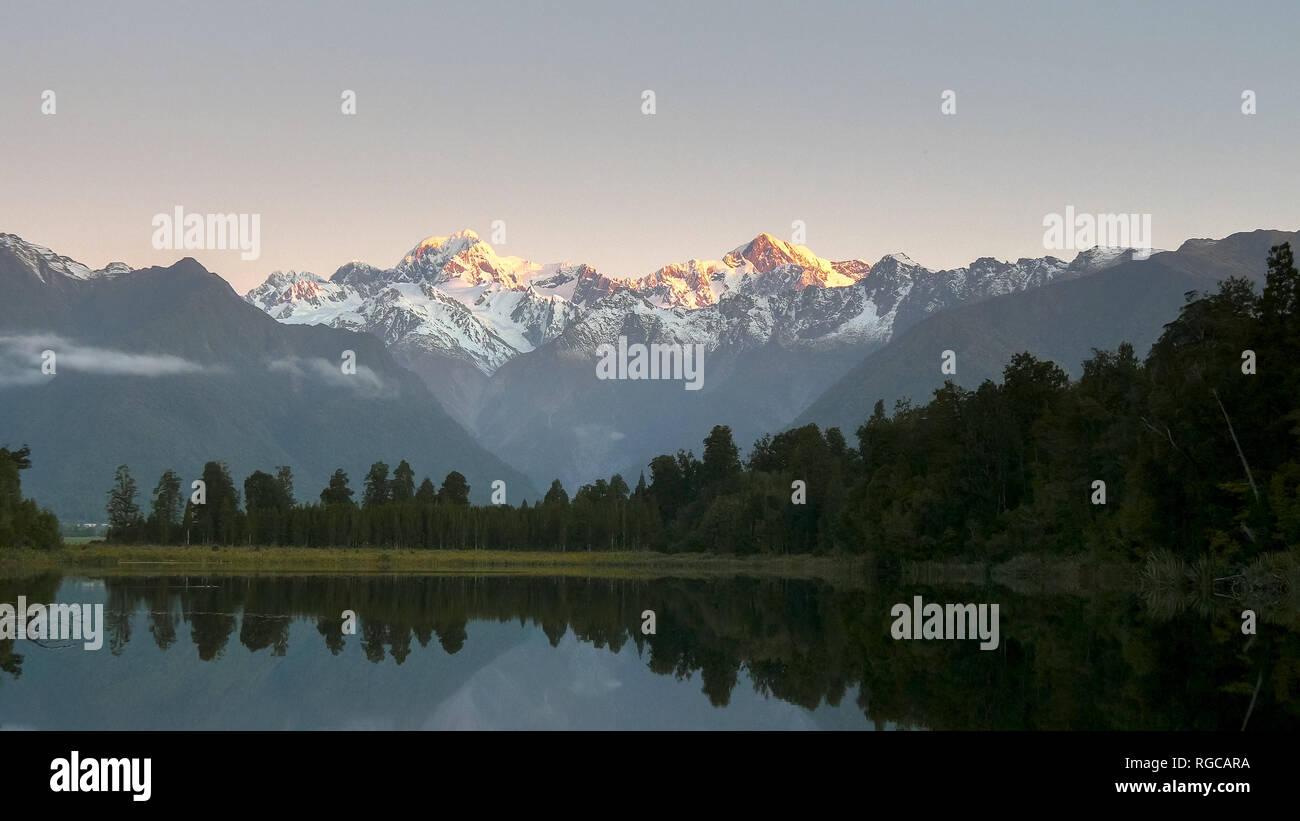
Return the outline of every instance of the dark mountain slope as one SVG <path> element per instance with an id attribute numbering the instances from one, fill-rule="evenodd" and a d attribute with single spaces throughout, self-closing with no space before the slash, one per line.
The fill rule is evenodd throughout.
<path id="1" fill-rule="evenodd" d="M 1300 233 L 1262 230 L 1232 235 L 1222 240 L 1190 240 L 1174 252 L 1158 253 L 1143 261 L 1128 261 L 1085 277 L 1055 282 L 1042 288 L 1013 294 L 937 314 L 917 324 L 862 361 L 800 414 L 792 426 L 814 423 L 840 427 L 849 438 L 870 415 L 876 400 L 884 400 L 888 412 L 901 397 L 923 404 L 947 378 L 972 389 L 985 379 L 1000 380 L 1002 369 L 1014 354 L 1025 350 L 1042 359 L 1054 361 L 1076 378 L 1093 348 L 1110 349 L 1127 340 L 1142 357 L 1170 319 L 1176 316 L 1188 290 L 1209 291 L 1228 276 L 1244 276 L 1262 286 L 1269 247 L 1284 242 L 1300 245 Z M 942 351 L 953 350 L 957 356 L 957 374 L 949 377 L 939 371 Z"/>

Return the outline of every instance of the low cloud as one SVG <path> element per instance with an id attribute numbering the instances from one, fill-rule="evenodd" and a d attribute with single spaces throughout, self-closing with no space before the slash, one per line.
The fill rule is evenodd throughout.
<path id="1" fill-rule="evenodd" d="M 365 366 L 358 365 L 353 373 L 344 373 L 340 364 L 323 358 L 301 357 L 284 357 L 267 362 L 269 371 L 289 374 L 296 377 L 311 379 L 333 387 L 346 388 L 365 395 L 374 395 L 388 392 L 388 388 L 383 379 L 371 369 Z"/>
<path id="2" fill-rule="evenodd" d="M 37 384 L 61 373 L 74 372 L 101 375 L 159 377 L 189 374 L 219 372 L 223 369 L 167 354 L 143 354 L 83 344 L 52 334 L 0 335 L 0 386 Z M 54 374 L 44 373 L 43 368 L 47 361 L 53 364 Z"/>

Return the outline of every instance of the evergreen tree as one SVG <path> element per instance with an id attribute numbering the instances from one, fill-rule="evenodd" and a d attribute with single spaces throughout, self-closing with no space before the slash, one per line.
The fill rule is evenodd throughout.
<path id="1" fill-rule="evenodd" d="M 435 503 L 437 499 L 437 490 L 430 478 L 425 477 L 419 487 L 415 494 L 415 498 L 418 503 L 422 505 L 430 505 Z"/>
<path id="2" fill-rule="evenodd" d="M 741 474 L 741 466 L 738 449 L 734 443 L 729 426 L 718 425 L 714 427 L 709 435 L 704 441 L 703 461 L 700 470 L 702 480 L 705 486 L 715 486 L 729 481 Z"/>
<path id="3" fill-rule="evenodd" d="M 389 466 L 383 462 L 377 462 L 372 464 L 365 478 L 362 504 L 363 508 L 369 508 L 381 506 L 387 503 L 390 498 L 388 473 L 389 475 Z"/>
<path id="4" fill-rule="evenodd" d="M 688 474 L 691 463 L 690 457 L 680 450 L 676 457 L 666 454 L 653 458 L 650 463 L 651 477 L 647 495 L 655 502 L 666 521 L 675 519 L 679 511 L 691 498 L 691 486 Z"/>
<path id="5" fill-rule="evenodd" d="M 352 498 L 354 491 L 350 489 L 348 474 L 340 467 L 334 472 L 329 481 L 328 487 L 320 492 L 320 498 L 323 505 L 328 506 L 336 506 L 340 505 L 347 506 L 353 504 Z"/>
<path id="6" fill-rule="evenodd" d="M 1267 263 L 1266 283 L 1260 303 L 1261 317 L 1266 324 L 1284 324 L 1287 319 L 1294 321 L 1300 314 L 1300 274 L 1296 269 L 1293 251 L 1288 242 L 1271 248 Z"/>
<path id="7" fill-rule="evenodd" d="M 108 495 L 107 511 L 109 528 L 107 540 L 129 542 L 134 538 L 137 525 L 139 521 L 139 508 L 136 502 L 137 486 L 126 465 L 119 465 L 115 473 L 114 484 Z"/>
<path id="8" fill-rule="evenodd" d="M 412 500 L 415 494 L 414 475 L 412 468 L 407 461 L 403 459 L 394 471 L 393 479 L 390 485 L 390 497 L 393 502 L 406 502 Z"/>
<path id="9" fill-rule="evenodd" d="M 619 501 L 626 501 L 629 497 L 629 489 L 621 474 L 616 474 L 611 477 L 609 484 L 609 491 L 612 498 Z"/>
<path id="10" fill-rule="evenodd" d="M 152 535 L 160 544 L 172 544 L 182 516 L 183 498 L 181 494 L 181 479 L 172 469 L 167 469 L 160 477 L 153 491 L 152 511 L 150 519 Z"/>
<path id="11" fill-rule="evenodd" d="M 439 502 L 446 504 L 469 505 L 469 492 L 470 488 L 465 477 L 457 471 L 452 471 L 446 476 L 438 493 Z"/>
<path id="12" fill-rule="evenodd" d="M 555 479 L 545 495 L 542 502 L 547 505 L 556 505 L 567 506 L 569 502 L 569 498 L 567 493 L 558 479 Z"/>
<path id="13" fill-rule="evenodd" d="M 296 503 L 294 495 L 294 488 L 292 471 L 289 466 L 277 466 L 276 479 L 279 485 L 284 498 L 288 500 L 288 506 L 293 507 Z"/>
<path id="14" fill-rule="evenodd" d="M 240 535 L 241 515 L 239 494 L 230 475 L 228 466 L 223 462 L 209 461 L 205 465 L 201 478 L 204 483 L 206 498 L 204 504 L 195 506 L 194 521 L 196 531 L 203 544 L 233 544 Z"/>

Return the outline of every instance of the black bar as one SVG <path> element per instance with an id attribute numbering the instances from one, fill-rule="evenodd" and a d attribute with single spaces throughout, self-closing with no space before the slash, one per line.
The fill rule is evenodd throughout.
<path id="1" fill-rule="evenodd" d="M 584 802 L 610 792 L 610 813 L 634 803 L 649 790 L 677 812 L 706 797 L 737 803 L 796 800 L 824 803 L 842 795 L 861 811 L 885 799 L 923 806 L 992 806 L 1033 809 L 1099 805 L 1184 808 L 1191 804 L 1228 812 L 1248 802 L 1283 802 L 1293 797 L 1296 756 L 1287 736 L 1266 734 L 1009 732 L 1005 733 L 924 732 L 831 734 L 747 733 L 622 733 L 214 732 L 6 733 L 0 761 L 7 795 L 35 808 L 101 807 L 151 811 L 161 808 L 254 808 L 269 800 L 303 808 L 383 810 L 403 801 L 459 799 L 482 809 L 520 801 L 542 806 L 563 794 Z M 135 802 L 130 792 L 53 792 L 51 762 L 76 750 L 83 767 L 87 758 L 150 758 L 150 797 Z M 1211 794 L 1167 790 L 1174 784 L 1211 783 Z M 1154 785 L 1154 794 L 1121 793 L 1120 784 Z M 1144 768 L 1135 761 L 1164 762 L 1158 769 Z M 1172 767 L 1183 757 L 1188 767 Z"/>

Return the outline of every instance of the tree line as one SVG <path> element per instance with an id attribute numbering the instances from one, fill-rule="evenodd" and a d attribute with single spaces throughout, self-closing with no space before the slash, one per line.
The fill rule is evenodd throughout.
<path id="1" fill-rule="evenodd" d="M 337 469 L 315 502 L 301 503 L 295 498 L 292 469 L 278 466 L 274 475 L 257 470 L 244 480 L 241 494 L 224 462 L 207 462 L 201 477 L 203 499 L 182 493 L 182 481 L 174 470 L 165 470 L 154 489 L 148 513 L 140 509 L 137 485 L 127 466 L 119 466 L 108 501 L 110 543 L 287 546 L 301 547 L 366 546 L 449 549 L 636 550 L 652 549 L 650 505 L 644 479 L 633 492 L 619 475 L 581 487 L 572 500 L 557 480 L 541 501 L 533 505 L 470 505 L 470 486 L 462 473 L 451 471 L 439 486 L 426 476 L 417 487 L 413 468 L 403 459 L 392 472 L 385 462 L 374 462 L 364 477 L 359 499 L 345 470 Z"/>

